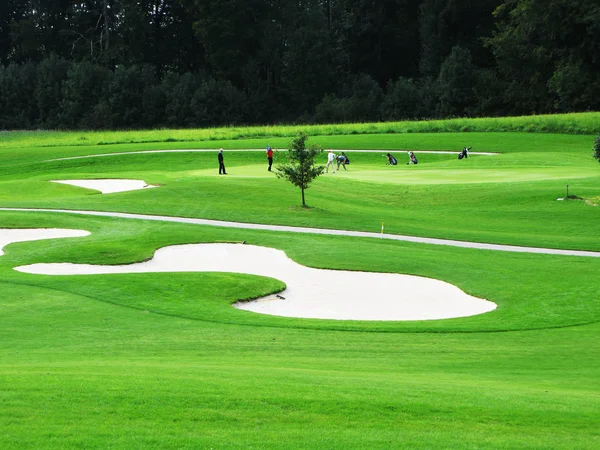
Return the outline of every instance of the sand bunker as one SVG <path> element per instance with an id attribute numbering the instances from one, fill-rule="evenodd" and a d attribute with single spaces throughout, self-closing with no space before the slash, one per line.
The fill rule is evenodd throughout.
<path id="1" fill-rule="evenodd" d="M 86 180 L 51 180 L 52 182 L 71 185 L 75 186 L 99 191 L 103 194 L 122 192 L 159 187 L 155 185 L 148 185 L 144 180 L 120 179 L 88 179 Z"/>
<path id="2" fill-rule="evenodd" d="M 278 279 L 286 283 L 287 289 L 279 294 L 286 299 L 281 299 L 274 295 L 251 302 L 235 304 L 238 308 L 264 314 L 292 317 L 348 320 L 383 320 L 387 321 L 440 319 L 470 316 L 491 311 L 497 307 L 494 303 L 468 295 L 453 285 L 437 280 L 407 275 L 326 270 L 305 267 L 288 258 L 283 251 L 257 246 L 237 244 L 191 244 L 166 247 L 158 250 L 150 261 L 128 265 L 110 266 L 71 264 L 39 264 L 17 267 L 19 271 L 38 274 L 57 275 L 165 272 L 225 272 L 242 273 L 266 276 Z"/>
<path id="3" fill-rule="evenodd" d="M 10 243 L 59 238 L 76 237 L 81 237 L 91 235 L 88 231 L 81 230 L 59 229 L 0 229 L 0 255 L 4 255 L 2 248 Z"/>

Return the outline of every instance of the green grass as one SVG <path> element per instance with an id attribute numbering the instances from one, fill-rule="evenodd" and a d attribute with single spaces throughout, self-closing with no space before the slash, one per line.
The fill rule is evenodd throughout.
<path id="1" fill-rule="evenodd" d="M 226 231 L 202 227 L 32 213 L 1 213 L 2 226 L 28 226 L 32 224 L 89 229 L 94 233 L 85 238 L 11 244 L 0 261 L 0 282 L 2 289 L 0 340 L 1 420 L 4 448 L 40 447 L 49 448 L 211 447 L 450 448 L 595 448 L 600 441 L 595 424 L 599 420 L 596 376 L 598 369 L 597 325 L 561 328 L 577 322 L 598 321 L 597 306 L 586 301 L 598 291 L 593 278 L 600 260 L 519 255 L 344 238 L 296 236 L 262 232 L 242 232 L 251 243 L 276 245 L 300 262 L 328 267 L 379 270 L 389 269 L 445 279 L 474 294 L 486 296 L 500 304 L 496 312 L 477 317 L 429 322 L 370 323 L 291 319 L 263 316 L 226 307 L 236 298 L 281 287 L 258 277 L 212 274 L 164 274 L 68 277 L 37 276 L 12 272 L 9 267 L 33 261 L 128 262 L 147 258 L 156 247 L 171 243 L 240 239 L 242 231 Z M 529 331 L 480 333 L 492 329 L 525 328 Z"/>
<path id="2" fill-rule="evenodd" d="M 174 130 L 104 131 L 93 132 L 85 131 L 68 132 L 54 131 L 22 132 L 0 132 L 0 148 L 42 147 L 49 146 L 76 146 L 158 142 L 163 143 L 206 141 L 287 138 L 294 136 L 300 129 L 312 136 L 326 136 L 378 134 L 430 133 L 451 132 L 523 132 L 581 134 L 596 134 L 600 129 L 600 112 L 585 113 L 493 118 L 460 119 L 353 124 L 322 125 L 267 126 L 214 128 L 202 130 Z"/>
<path id="3" fill-rule="evenodd" d="M 260 152 L 227 152 L 225 159 L 230 175 L 221 179 L 215 169 L 216 156 L 212 153 L 166 153 L 127 155 L 45 162 L 49 155 L 30 155 L 23 161 L 4 165 L 0 170 L 0 206 L 83 209 L 158 214 L 249 222 L 369 231 L 378 231 L 383 221 L 389 233 L 518 245 L 588 250 L 600 250 L 600 209 L 593 205 L 600 193 L 600 166 L 589 153 L 590 136 L 540 135 L 508 134 L 506 139 L 481 135 L 489 142 L 510 142 L 510 150 L 497 156 L 477 156 L 459 162 L 454 154 L 419 154 L 420 165 L 404 166 L 405 155 L 399 152 L 400 166 L 386 166 L 383 153 L 352 153 L 349 170 L 323 176 L 316 180 L 307 192 L 308 209 L 299 207 L 299 190 L 266 171 L 264 155 Z M 47 183 L 53 179 L 99 178 L 103 177 L 142 179 L 149 183 L 161 184 L 160 189 L 107 195 L 76 187 Z M 465 135 L 421 136 L 428 148 L 445 150 L 448 141 L 460 141 Z M 571 192 L 584 200 L 557 202 L 557 198 L 565 197 L 567 183 Z M 275 164 L 285 155 L 280 152 L 275 155 Z M 536 139 L 537 147 L 526 140 L 530 136 Z M 325 154 L 319 160 L 324 164 Z"/>
<path id="4" fill-rule="evenodd" d="M 541 134 L 531 133 L 474 133 L 430 133 L 408 134 L 382 134 L 315 136 L 309 137 L 309 144 L 319 144 L 326 148 L 339 149 L 362 149 L 414 151 L 425 150 L 459 151 L 466 146 L 473 146 L 473 151 L 505 153 L 554 153 L 583 155 L 591 157 L 594 135 Z M 276 137 L 253 139 L 207 141 L 161 142 L 132 144 L 64 146 L 56 144 L 60 141 L 48 135 L 45 146 L 24 146 L 24 142 L 0 152 L 0 167 L 46 161 L 50 159 L 114 153 L 173 149 L 217 149 L 223 147 L 226 151 L 237 149 L 263 149 L 266 143 L 270 144 L 274 149 L 285 150 L 290 141 L 290 137 Z M 276 160 L 278 155 L 277 150 L 275 154 Z"/>
<path id="5" fill-rule="evenodd" d="M 600 447 L 599 345 L 600 317 L 597 280 L 600 258 L 508 253 L 380 240 L 257 231 L 62 214 L 0 211 L 0 228 L 53 227 L 90 230 L 89 237 L 18 243 L 5 247 L 0 262 L 0 436 L 1 448 L 396 448 L 591 449 Z M 323 136 L 311 139 L 333 148 L 455 150 L 471 144 L 474 150 L 498 152 L 502 155 L 457 160 L 455 155 L 419 154 L 419 166 L 401 165 L 389 168 L 380 153 L 353 153 L 348 171 L 320 177 L 306 193 L 310 209 L 299 207 L 299 191 L 268 173 L 262 152 L 234 152 L 235 148 L 264 148 L 264 138 L 217 141 L 95 145 L 96 140 L 151 139 L 149 134 L 87 135 L 87 146 L 71 139 L 79 134 L 1 134 L 0 153 L 0 206 L 107 210 L 376 231 L 385 220 L 386 232 L 526 245 L 600 250 L 599 231 L 600 166 L 590 155 L 594 136 L 532 133 L 390 133 L 398 124 L 342 126 L 337 132 L 373 133 Z M 371 322 L 298 319 L 262 315 L 231 308 L 233 302 L 279 291 L 285 286 L 279 280 L 239 274 L 202 273 L 42 276 L 13 271 L 14 266 L 47 262 L 126 264 L 150 259 L 156 249 L 170 245 L 204 242 L 241 242 L 283 249 L 293 260 L 311 267 L 411 274 L 443 280 L 499 306 L 491 313 L 458 319 L 400 322 Z M 164 185 L 157 189 L 108 195 L 47 182 L 52 179 L 126 177 Z M 224 146 L 229 177 L 217 176 L 215 153 L 142 154 L 47 162 L 56 157 L 168 148 L 213 148 Z M 270 145 L 282 147 L 292 129 L 268 129 Z M 543 119 L 577 124 L 595 114 Z M 566 183 L 581 200 L 555 201 L 564 196 Z M 509 125 L 509 119 L 488 122 L 494 130 Z M 188 130 L 197 140 L 216 132 Z M 438 129 L 439 124 L 422 122 L 410 126 Z"/>

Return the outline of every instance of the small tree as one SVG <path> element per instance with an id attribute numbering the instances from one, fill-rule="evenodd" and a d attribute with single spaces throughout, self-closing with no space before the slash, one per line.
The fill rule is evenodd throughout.
<path id="1" fill-rule="evenodd" d="M 600 133 L 596 138 L 594 142 L 594 151 L 593 155 L 600 163 Z"/>
<path id="2" fill-rule="evenodd" d="M 317 166 L 315 163 L 315 157 L 323 150 L 317 145 L 313 145 L 306 149 L 305 142 L 308 136 L 304 133 L 300 132 L 290 143 L 288 150 L 287 163 L 276 166 L 275 173 L 278 178 L 284 178 L 301 189 L 302 197 L 302 206 L 306 206 L 304 192 L 310 185 L 312 181 L 324 172 L 325 168 L 323 165 Z"/>

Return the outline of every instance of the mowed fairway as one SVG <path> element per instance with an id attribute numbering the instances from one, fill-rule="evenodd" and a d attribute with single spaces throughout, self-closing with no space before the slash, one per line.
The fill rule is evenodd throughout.
<path id="1" fill-rule="evenodd" d="M 600 448 L 600 289 L 597 283 L 600 258 L 511 253 L 373 239 L 276 232 L 55 213 L 0 211 L 0 228 L 61 228 L 90 231 L 90 236 L 9 244 L 0 258 L 0 440 L 2 448 Z M 98 210 L 379 232 L 384 221 L 386 233 L 566 249 L 600 251 L 600 165 L 590 156 L 593 137 L 524 133 L 417 134 L 321 136 L 310 140 L 336 149 L 381 149 L 377 152 L 348 152 L 351 162 L 347 169 L 318 178 L 306 193 L 310 208 L 300 208 L 300 191 L 266 171 L 265 151 L 235 152 L 235 148 L 262 148 L 267 140 L 82 146 L 19 146 L 20 134 L 0 146 L 0 207 Z M 61 276 L 35 275 L 14 271 L 13 267 L 38 263 L 124 264 L 149 260 L 157 249 L 180 243 L 241 242 L 280 249 L 296 262 L 310 267 L 408 274 L 446 281 L 474 296 L 496 302 L 497 310 L 477 316 L 432 321 L 380 322 L 301 319 L 261 315 L 232 308 L 231 303 L 281 291 L 286 286 L 272 278 L 226 273 L 176 273 Z M 109 194 L 48 181 L 89 178 L 139 179 L 160 188 Z M 228 176 L 217 175 L 216 152 L 138 154 L 51 161 L 55 158 L 145 150 L 224 147 Z M 455 155 L 422 153 L 418 150 L 457 150 L 471 144 L 474 151 L 501 153 L 458 161 Z M 419 165 L 407 166 L 406 149 L 416 149 Z M 386 167 L 384 153 L 394 152 L 400 165 Z M 282 149 L 275 154 L 275 165 L 284 156 Z M 567 183 L 574 198 L 565 200 Z"/>

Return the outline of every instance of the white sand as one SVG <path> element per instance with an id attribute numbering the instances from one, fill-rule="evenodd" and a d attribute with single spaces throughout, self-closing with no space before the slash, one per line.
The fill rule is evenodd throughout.
<path id="1" fill-rule="evenodd" d="M 75 186 L 99 191 L 103 194 L 122 192 L 159 187 L 155 185 L 148 185 L 144 180 L 120 179 L 87 179 L 85 180 L 51 180 L 52 182 L 71 185 Z"/>
<path id="2" fill-rule="evenodd" d="M 3 247 L 11 243 L 49 239 L 73 237 L 81 237 L 91 235 L 88 231 L 81 230 L 59 229 L 0 229 L 0 255 L 4 254 L 2 250 Z"/>
<path id="3" fill-rule="evenodd" d="M 497 307 L 494 303 L 470 296 L 451 284 L 437 280 L 407 275 L 326 270 L 309 268 L 298 264 L 287 257 L 283 251 L 258 246 L 235 244 L 190 244 L 162 248 L 158 250 L 150 261 L 128 265 L 112 266 L 70 264 L 36 264 L 15 268 L 23 272 L 53 275 L 169 272 L 226 272 L 243 273 L 266 276 L 278 279 L 286 283 L 287 289 L 280 294 L 285 300 L 279 299 L 274 295 L 251 302 L 235 304 L 238 308 L 265 314 L 294 317 L 351 320 L 428 320 L 470 316 L 491 311 Z"/>

